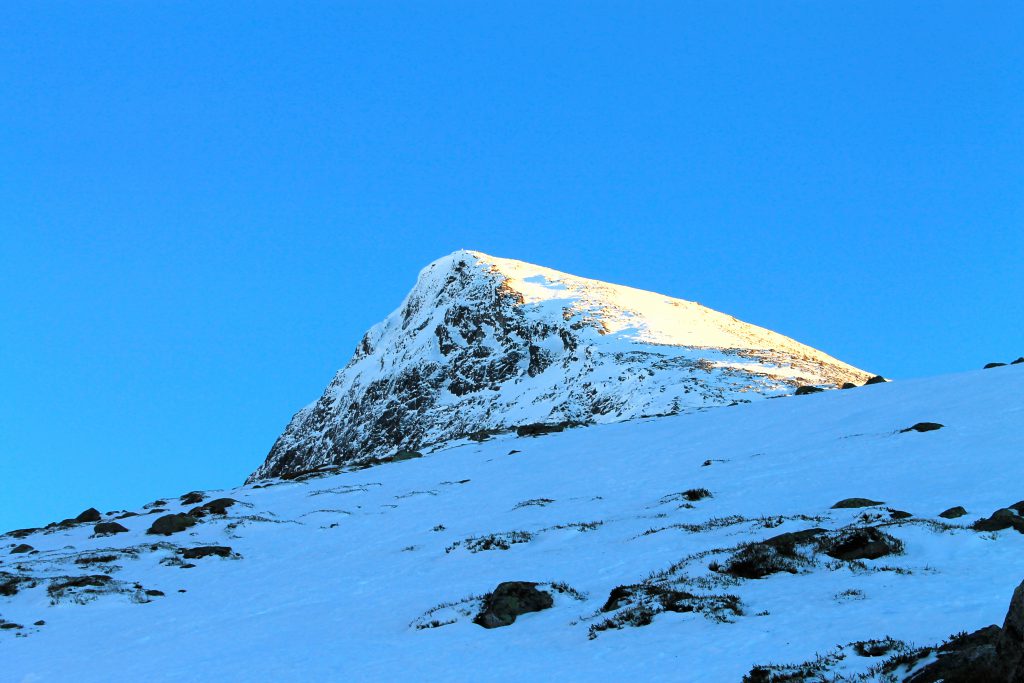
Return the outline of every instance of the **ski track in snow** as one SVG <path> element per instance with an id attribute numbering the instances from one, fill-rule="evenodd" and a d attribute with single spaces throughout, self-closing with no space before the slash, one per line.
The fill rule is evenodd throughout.
<path id="1" fill-rule="evenodd" d="M 1002 620 L 1009 597 L 1024 575 L 1024 536 L 1012 530 L 979 534 L 966 526 L 1024 497 L 1020 466 L 1024 434 L 1024 365 L 709 409 L 697 413 L 592 426 L 534 438 L 498 437 L 482 443 L 461 442 L 422 458 L 309 480 L 209 493 L 240 500 L 224 517 L 206 517 L 195 527 L 168 537 L 144 535 L 155 514 L 120 520 L 131 532 L 105 538 L 89 538 L 93 525 L 2 540 L 0 571 L 46 576 L 104 573 L 166 594 L 139 605 L 126 594 L 102 595 L 87 604 L 50 604 L 45 582 L 0 600 L 0 617 L 25 628 L 0 631 L 0 681 L 239 681 L 438 680 L 737 681 L 756 664 L 805 661 L 847 642 L 890 636 L 922 646 Z M 837 529 L 881 508 L 832 510 L 835 501 L 854 496 L 872 498 L 915 517 L 884 528 L 905 543 L 905 554 L 865 561 L 868 571 L 817 566 L 801 574 L 777 574 L 714 589 L 740 597 L 744 614 L 722 623 L 698 613 L 660 613 L 648 626 L 607 630 L 588 640 L 588 628 L 609 615 L 596 615 L 614 586 L 635 583 L 691 554 L 815 526 Z M 556 591 L 554 608 L 521 616 L 510 626 L 486 631 L 452 609 L 440 611 L 457 622 L 436 628 L 416 629 L 417 620 L 437 604 L 482 594 L 509 580 L 564 582 L 587 596 L 581 601 Z M 189 569 L 159 563 L 175 551 L 152 543 L 228 545 L 241 559 L 203 558 Z M 753 520 L 696 533 L 673 527 L 734 515 L 750 518 L 805 515 L 820 521 L 791 520 L 770 528 Z M 510 531 L 528 531 L 533 539 L 503 549 L 469 552 L 467 538 Z M 139 547 L 138 557 L 114 560 L 118 568 L 77 566 L 72 560 L 82 552 Z M 713 496 L 686 507 L 664 497 L 692 488 L 707 488 Z M 693 561 L 683 572 L 690 577 L 713 576 L 707 565 L 725 553 Z M 849 656 L 837 671 L 864 671 L 878 659 Z M 898 433 L 921 420 L 945 424 L 938 432 Z M 948 522 L 936 514 L 958 504 L 970 514 Z M 8 555 L 16 543 L 29 543 L 41 552 L 31 555 Z M 596 529 L 550 527 L 600 521 Z M 169 512 L 190 509 L 168 497 Z M 950 523 L 943 531 L 919 520 Z"/>

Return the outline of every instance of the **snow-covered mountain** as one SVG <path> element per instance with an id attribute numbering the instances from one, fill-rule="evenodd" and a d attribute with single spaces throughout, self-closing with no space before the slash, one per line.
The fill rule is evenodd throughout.
<path id="1" fill-rule="evenodd" d="M 0 535 L 0 681 L 104 683 L 127 681 L 296 681 L 501 680 L 759 682 L 939 680 L 915 673 L 965 647 L 1005 654 L 1005 640 L 1018 639 L 1021 612 L 1002 630 L 985 629 L 935 650 L 950 634 L 1002 623 L 1011 595 L 1024 576 L 1024 493 L 1020 485 L 1024 438 L 1024 364 L 606 424 L 533 437 L 501 433 L 485 441 L 457 440 L 426 456 L 367 469 L 271 479 L 229 490 L 172 496 L 132 512 L 90 512 L 44 528 Z"/>
<path id="2" fill-rule="evenodd" d="M 492 257 L 478 252 L 458 251 L 427 266 L 400 307 L 365 334 L 350 362 L 333 379 L 319 399 L 297 413 L 249 482 L 324 466 L 375 464 L 398 449 L 429 450 L 471 435 L 484 436 L 534 423 L 561 424 L 605 423 L 790 393 L 799 385 L 837 386 L 846 382 L 862 384 L 870 375 L 791 339 L 689 301 L 579 277 L 514 260 Z"/>

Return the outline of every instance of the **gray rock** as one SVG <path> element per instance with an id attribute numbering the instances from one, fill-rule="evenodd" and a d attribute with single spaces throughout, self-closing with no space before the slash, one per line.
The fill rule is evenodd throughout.
<path id="1" fill-rule="evenodd" d="M 972 526 L 973 530 L 986 532 L 997 531 L 1009 528 L 1012 528 L 1021 533 L 1024 533 L 1024 519 L 1013 508 L 1002 508 L 993 512 L 990 517 L 977 520 Z"/>
<path id="2" fill-rule="evenodd" d="M 944 428 L 943 424 L 931 422 L 919 422 L 908 428 L 900 430 L 900 433 L 906 433 L 911 431 L 920 432 L 925 432 L 938 430 Z"/>
<path id="3" fill-rule="evenodd" d="M 79 523 L 97 522 L 101 520 L 102 516 L 98 510 L 94 508 L 89 508 L 78 515 L 73 521 Z"/>
<path id="4" fill-rule="evenodd" d="M 201 506 L 194 508 L 189 511 L 189 515 L 199 518 L 212 514 L 221 515 L 225 515 L 228 508 L 236 504 L 238 502 L 231 498 L 219 498 L 209 501 Z"/>
<path id="5" fill-rule="evenodd" d="M 114 534 L 127 532 L 129 530 L 122 525 L 116 522 L 105 522 L 94 525 L 94 535 L 99 536 L 113 535 Z"/>
<path id="6" fill-rule="evenodd" d="M 146 533 L 156 535 L 170 535 L 184 530 L 196 524 L 196 520 L 193 516 L 182 513 L 164 515 L 156 519 Z"/>
<path id="7" fill-rule="evenodd" d="M 836 503 L 832 506 L 832 509 L 860 508 L 876 506 L 885 504 L 884 502 L 876 501 L 866 498 L 853 497 L 841 500 Z"/>
<path id="8" fill-rule="evenodd" d="M 535 582 L 512 581 L 500 583 L 493 592 L 486 596 L 481 610 L 473 622 L 487 629 L 507 626 L 515 622 L 517 615 L 544 610 L 553 606 L 553 599 L 549 592 L 537 590 Z"/>
<path id="9" fill-rule="evenodd" d="M 821 547 L 826 554 L 833 558 L 848 561 L 867 559 L 875 559 L 888 555 L 901 553 L 903 549 L 902 542 L 874 526 L 843 531 L 823 542 Z"/>
<path id="10" fill-rule="evenodd" d="M 938 516 L 948 519 L 953 519 L 961 517 L 967 514 L 966 509 L 961 506 L 954 506 L 938 514 Z"/>
<path id="11" fill-rule="evenodd" d="M 212 555 L 225 558 L 231 556 L 232 551 L 231 547 L 223 546 L 200 546 L 198 547 L 181 549 L 180 552 L 184 559 L 201 559 Z"/>
<path id="12" fill-rule="evenodd" d="M 179 499 L 180 503 L 184 505 L 195 505 L 201 503 L 205 498 L 205 494 L 199 491 L 194 491 L 182 495 Z"/>

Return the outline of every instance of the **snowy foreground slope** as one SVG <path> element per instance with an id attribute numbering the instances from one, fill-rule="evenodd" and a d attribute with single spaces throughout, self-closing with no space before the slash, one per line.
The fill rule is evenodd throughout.
<path id="1" fill-rule="evenodd" d="M 400 307 L 365 335 L 347 366 L 338 372 L 319 400 L 297 412 L 251 481 L 328 464 L 369 464 L 398 448 L 423 449 L 455 439 L 540 422 L 604 423 L 790 393 L 799 385 L 840 385 L 845 382 L 862 383 L 871 375 L 787 337 L 686 300 L 579 277 L 527 263 L 460 250 L 427 266 Z"/>
<path id="2" fill-rule="evenodd" d="M 849 643 L 889 637 L 906 642 L 890 652 L 936 643 L 956 632 L 1001 622 L 1011 593 L 1024 576 L 1024 536 L 1016 531 L 976 532 L 970 524 L 1024 498 L 1024 364 L 969 373 L 711 408 L 689 414 L 592 426 L 536 437 L 498 436 L 480 443 L 464 441 L 424 457 L 341 474 L 206 494 L 238 500 L 224 515 L 208 514 L 192 527 L 165 537 L 144 534 L 161 512 L 122 518 L 127 533 L 92 539 L 93 523 L 2 537 L 0 568 L 15 594 L 0 597 L 0 618 L 15 626 L 0 630 L 0 681 L 116 681 L 569 680 L 738 681 L 757 664 L 810 661 L 843 645 L 827 676 L 865 672 L 889 655 L 862 656 Z M 903 545 L 902 551 L 872 560 L 842 561 L 807 550 L 793 571 L 741 579 L 724 572 L 740 544 L 807 529 L 876 526 Z M 554 597 L 553 608 L 520 616 L 511 626 L 487 630 L 473 623 L 482 596 L 502 581 L 533 581 Z M 231 556 L 184 559 L 179 548 L 229 546 Z M 663 611 L 651 596 L 671 589 L 687 596 L 675 611 Z M 851 497 L 871 498 L 881 505 L 832 510 L 833 503 Z M 66 577 L 111 576 L 105 584 L 76 588 Z M 927 433 L 899 431 L 923 420 L 945 425 Z M 632 596 L 606 606 L 618 586 L 632 586 Z M 937 514 L 956 505 L 969 512 L 955 520 Z M 161 507 L 173 512 L 193 508 L 169 497 Z M 37 553 L 8 554 L 15 544 L 29 544 Z"/>

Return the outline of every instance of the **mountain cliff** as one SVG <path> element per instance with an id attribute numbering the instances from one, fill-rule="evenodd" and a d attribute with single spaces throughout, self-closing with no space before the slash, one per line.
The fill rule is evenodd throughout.
<path id="1" fill-rule="evenodd" d="M 370 465 L 397 449 L 425 449 L 465 437 L 476 438 L 534 423 L 580 424 L 613 422 L 790 393 L 797 385 L 835 385 L 866 380 L 870 375 L 789 338 L 688 301 L 575 276 L 534 265 L 471 251 L 458 251 L 427 266 L 399 308 L 365 334 L 348 364 L 339 371 L 318 400 L 296 413 L 250 481 L 295 473 L 324 465 Z"/>

